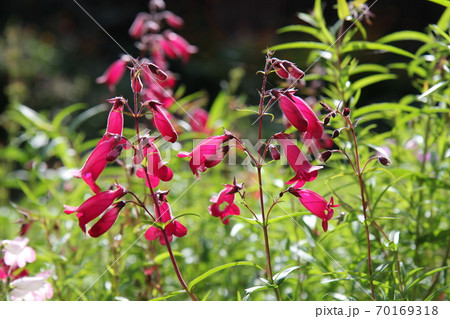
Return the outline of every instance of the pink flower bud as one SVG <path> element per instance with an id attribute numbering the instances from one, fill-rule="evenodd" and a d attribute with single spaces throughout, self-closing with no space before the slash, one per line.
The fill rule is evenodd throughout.
<path id="1" fill-rule="evenodd" d="M 277 75 L 281 78 L 286 79 L 289 77 L 289 73 L 286 69 L 282 63 L 282 61 L 278 60 L 274 63 L 273 62 L 273 67 Z"/>
<path id="2" fill-rule="evenodd" d="M 387 157 L 382 156 L 378 156 L 378 160 L 380 163 L 381 164 L 384 166 L 388 166 L 392 163 L 391 162 Z"/>
<path id="3" fill-rule="evenodd" d="M 271 144 L 270 146 L 269 144 L 269 149 L 271 156 L 273 160 L 279 160 L 281 157 L 280 153 L 277 148 L 277 147 Z"/>
<path id="4" fill-rule="evenodd" d="M 329 150 L 325 151 L 320 154 L 319 153 L 318 159 L 323 162 L 326 162 L 331 156 L 333 152 Z"/>
<path id="5" fill-rule="evenodd" d="M 136 17 L 134 21 L 129 30 L 129 35 L 135 39 L 138 39 L 143 35 L 145 31 L 144 27 L 146 23 L 146 20 L 150 18 L 150 15 L 146 13 L 140 12 Z"/>
<path id="6" fill-rule="evenodd" d="M 156 128 L 160 133 L 164 140 L 172 143 L 176 142 L 178 136 L 166 113 L 168 112 L 161 107 L 162 104 L 159 101 L 150 100 L 143 103 L 143 106 L 146 106 L 153 115 L 153 123 Z"/>
<path id="7" fill-rule="evenodd" d="M 169 26 L 177 29 L 180 28 L 182 28 L 184 23 L 182 18 L 169 11 L 165 11 L 163 14 L 164 17 Z"/>
<path id="8" fill-rule="evenodd" d="M 338 129 L 337 129 L 333 131 L 331 138 L 333 139 L 337 138 L 340 134 L 340 130 Z"/>
<path id="9" fill-rule="evenodd" d="M 343 115 L 346 116 L 350 115 L 350 111 L 351 112 L 349 108 L 347 108 L 347 107 L 343 109 Z"/>

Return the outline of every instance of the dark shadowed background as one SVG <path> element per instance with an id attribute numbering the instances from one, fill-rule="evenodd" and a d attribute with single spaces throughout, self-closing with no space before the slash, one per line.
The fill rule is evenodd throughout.
<path id="1" fill-rule="evenodd" d="M 0 15 L 0 87 L 0 112 L 4 111 L 12 98 L 37 110 L 59 109 L 75 102 L 82 102 L 92 105 L 100 103 L 111 95 L 105 87 L 95 83 L 95 79 L 122 53 L 118 45 L 101 30 L 73 0 L 17 0 L 13 1 L 2 1 Z M 219 89 L 221 81 L 227 79 L 230 68 L 241 65 L 248 73 L 241 87 L 251 96 L 259 85 L 254 73 L 263 66 L 264 58 L 262 50 L 271 45 L 285 41 L 301 40 L 301 34 L 277 35 L 276 30 L 283 26 L 298 23 L 296 12 L 312 10 L 314 1 L 290 0 L 203 0 L 199 1 L 185 0 L 166 0 L 167 8 L 185 19 L 185 27 L 177 32 L 199 48 L 199 52 L 193 56 L 189 64 L 184 66 L 178 61 L 173 61 L 171 68 L 179 74 L 189 93 L 205 88 L 213 98 Z M 397 30 L 422 30 L 430 23 L 435 23 L 442 12 L 442 7 L 424 0 L 379 0 L 370 10 L 376 15 L 372 26 L 367 28 L 370 41 Z M 133 1 L 96 1 L 78 0 L 79 4 L 86 9 L 121 46 L 132 55 L 138 55 L 133 41 L 128 35 L 128 29 L 137 13 L 147 10 L 147 0 Z M 338 18 L 333 7 L 336 1 L 323 1 L 326 5 L 325 14 L 330 24 Z M 286 52 L 282 55 L 298 62 L 297 52 Z M 128 90 L 128 83 L 123 80 L 117 91 Z M 396 90 L 408 91 L 407 82 L 404 87 L 397 87 Z M 401 45 L 415 45 L 407 42 Z M 371 90 L 377 90 L 376 84 Z"/>

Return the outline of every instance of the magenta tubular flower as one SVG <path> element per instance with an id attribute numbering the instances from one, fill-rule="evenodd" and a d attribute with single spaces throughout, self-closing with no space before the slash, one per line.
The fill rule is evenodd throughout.
<path id="1" fill-rule="evenodd" d="M 169 203 L 167 201 L 163 201 L 159 206 L 161 214 L 161 216 L 157 216 L 156 222 L 166 223 L 170 221 L 164 228 L 166 233 L 169 244 L 173 240 L 173 236 L 180 237 L 184 237 L 187 233 L 187 228 L 176 220 L 172 220 L 173 218 L 170 207 Z M 159 238 L 159 242 L 163 245 L 167 245 L 166 244 L 163 233 L 161 229 L 155 226 L 151 226 L 145 233 L 144 236 L 147 240 L 152 241 Z M 156 206 L 154 211 L 157 212 Z"/>
<path id="2" fill-rule="evenodd" d="M 228 141 L 233 138 L 231 135 L 224 134 L 219 136 L 212 136 L 204 140 L 195 147 L 191 153 L 184 152 L 180 152 L 177 156 L 182 158 L 185 157 L 190 157 L 190 161 L 189 163 L 191 170 L 196 177 L 199 178 L 199 172 L 204 172 L 208 168 L 214 167 L 221 162 L 228 151 L 229 147 L 227 146 L 221 147 L 222 144 Z"/>
<path id="3" fill-rule="evenodd" d="M 100 188 L 96 183 L 96 181 L 106 166 L 107 164 L 107 156 L 121 141 L 121 137 L 118 135 L 112 135 L 106 134 L 100 141 L 99 143 L 89 156 L 86 161 L 82 168 L 73 172 L 73 176 L 77 178 L 81 178 L 89 185 L 92 190 L 96 194 L 100 192 Z"/>
<path id="4" fill-rule="evenodd" d="M 294 191 L 296 194 L 293 195 L 298 196 L 299 200 L 306 209 L 318 217 L 322 219 L 322 226 L 325 232 L 328 228 L 328 222 L 333 216 L 334 212 L 333 208 L 341 205 L 334 205 L 333 197 L 332 196 L 329 203 L 320 195 L 310 190 L 304 189 L 299 189 Z"/>
<path id="5" fill-rule="evenodd" d="M 159 101 L 150 100 L 143 103 L 143 106 L 146 106 L 153 115 L 153 123 L 156 128 L 160 133 L 162 135 L 163 139 L 169 142 L 174 143 L 177 139 L 178 136 L 167 115 L 166 116 L 166 111 L 159 105 L 162 105 Z"/>
<path id="6" fill-rule="evenodd" d="M 126 69 L 127 65 L 127 61 L 123 59 L 118 59 L 120 60 L 115 61 L 105 72 L 102 76 L 98 77 L 96 80 L 97 83 L 101 84 L 105 83 L 111 92 L 112 91 L 113 91 L 117 83 L 119 82 L 123 75 Z"/>
<path id="7" fill-rule="evenodd" d="M 86 224 L 93 220 L 99 216 L 104 212 L 112 205 L 114 201 L 120 198 L 126 194 L 127 190 L 122 186 L 116 183 L 116 190 L 110 190 L 99 193 L 93 196 L 86 200 L 83 204 L 78 207 L 64 205 L 64 212 L 67 214 L 77 213 L 76 215 L 79 221 L 79 225 L 83 232 L 86 233 Z M 97 227 L 101 228 L 100 226 Z"/>
<path id="8" fill-rule="evenodd" d="M 121 210 L 125 205 L 125 201 L 119 201 L 121 202 L 114 203 L 103 215 L 90 229 L 88 232 L 90 236 L 95 238 L 102 235 L 112 227 L 117 219 L 119 214 Z"/>
<path id="9" fill-rule="evenodd" d="M 289 77 L 289 73 L 283 65 L 281 60 L 280 62 L 280 60 L 273 63 L 273 67 L 277 75 L 281 78 L 286 79 Z"/>
<path id="10" fill-rule="evenodd" d="M 157 147 L 150 141 L 147 146 L 144 147 L 144 154 L 147 158 L 147 164 L 146 171 L 142 168 L 138 169 L 136 172 L 137 177 L 145 179 L 147 187 L 156 188 L 159 184 L 160 180 L 166 182 L 170 181 L 173 177 L 173 171 L 163 162 L 159 151 Z M 150 181 L 148 180 L 146 175 L 148 175 Z"/>
<path id="11" fill-rule="evenodd" d="M 301 132 L 305 132 L 304 138 L 308 139 L 315 138 L 321 138 L 323 133 L 323 128 L 321 123 L 313 111 L 304 100 L 294 95 L 294 91 L 281 92 L 277 90 L 272 90 L 273 95 L 279 100 L 280 108 L 290 123 Z"/>
<path id="12" fill-rule="evenodd" d="M 183 27 L 184 23 L 182 18 L 169 11 L 165 11 L 163 15 L 167 23 L 170 27 L 178 29 Z"/>
<path id="13" fill-rule="evenodd" d="M 182 37 L 174 32 L 168 30 L 163 33 L 166 40 L 167 38 L 168 43 L 164 43 L 165 47 L 165 50 L 168 49 L 170 53 L 170 56 L 167 51 L 166 53 L 170 58 L 176 57 L 180 57 L 184 63 L 187 63 L 190 57 L 190 55 L 197 52 L 197 48 L 189 43 Z M 164 42 L 166 41 L 161 41 Z"/>
<path id="14" fill-rule="evenodd" d="M 210 200 L 213 204 L 208 207 L 208 210 L 211 215 L 215 217 L 220 217 L 223 224 L 228 225 L 229 221 L 229 218 L 225 219 L 227 216 L 234 215 L 240 215 L 240 210 L 238 206 L 234 202 L 235 198 L 235 194 L 236 194 L 234 185 L 226 184 L 224 189 L 220 192 L 218 196 L 213 196 Z"/>
<path id="15" fill-rule="evenodd" d="M 301 132 L 306 132 L 308 128 L 308 121 L 298 107 L 294 101 L 286 94 L 277 90 L 272 90 L 272 95 L 279 100 L 279 104 L 281 109 L 283 113 L 291 124 Z"/>
<path id="16" fill-rule="evenodd" d="M 189 115 L 189 121 L 188 121 L 192 129 L 192 131 L 197 132 L 206 133 L 204 134 L 209 134 L 213 131 L 211 129 L 207 127 L 207 123 L 209 118 L 209 113 L 205 110 L 201 108 L 196 108 L 196 109 L 192 111 Z"/>
<path id="17" fill-rule="evenodd" d="M 318 170 L 322 168 L 321 166 L 312 166 L 304 155 L 294 142 L 288 139 L 288 135 L 284 133 L 278 133 L 273 136 L 282 147 L 289 163 L 293 170 L 295 171 L 296 175 L 285 184 L 294 184 L 293 188 L 298 188 L 302 187 L 306 183 L 315 180 L 318 174 Z"/>
<path id="18" fill-rule="evenodd" d="M 106 134 L 116 134 L 122 136 L 123 132 L 124 119 L 123 114 L 125 99 L 122 97 L 115 97 L 106 101 L 113 103 L 113 105 L 108 116 Z"/>
<path id="19" fill-rule="evenodd" d="M 142 12 L 141 11 L 136 17 L 129 30 L 129 35 L 135 39 L 138 39 L 144 34 L 145 30 L 145 23 L 149 16 L 149 14 Z"/>

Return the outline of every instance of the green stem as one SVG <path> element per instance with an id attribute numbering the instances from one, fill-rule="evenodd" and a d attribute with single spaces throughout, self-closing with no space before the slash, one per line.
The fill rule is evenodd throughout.
<path id="1" fill-rule="evenodd" d="M 175 272 L 178 279 L 183 288 L 194 302 L 199 300 L 196 297 L 188 288 L 182 276 L 176 260 L 173 254 L 165 229 L 161 229 L 162 233 L 163 234 L 167 250 L 170 256 L 171 261 Z M 146 182 L 149 186 L 151 197 L 155 206 L 156 222 L 161 218 L 161 213 L 160 208 L 159 201 L 152 187 L 151 186 L 150 177 L 147 170 L 145 166 L 144 167 L 145 176 Z M 135 122 L 135 126 L 138 145 L 138 150 L 140 154 L 143 154 L 143 150 L 140 141 L 140 137 L 138 121 L 136 113 L 134 117 Z M 137 95 L 135 92 L 134 96 L 135 104 L 135 111 L 137 111 Z"/>
<path id="2" fill-rule="evenodd" d="M 257 167 L 258 180 L 260 204 L 262 220 L 262 226 L 263 230 L 265 251 L 267 263 L 267 269 L 269 282 L 274 285 L 270 250 L 268 230 L 268 226 L 265 212 L 264 203 L 264 196 L 262 182 L 262 175 L 261 173 L 264 160 L 263 155 L 263 151 L 258 147 L 259 160 L 255 163 Z M 263 80 L 259 105 L 258 134 L 258 146 L 260 145 L 262 137 L 262 121 L 264 105 L 265 96 L 266 94 L 265 89 L 268 77 L 270 60 L 267 56 L 264 72 Z M 274 286 L 275 293 L 278 301 L 281 301 L 281 296 L 278 287 Z"/>

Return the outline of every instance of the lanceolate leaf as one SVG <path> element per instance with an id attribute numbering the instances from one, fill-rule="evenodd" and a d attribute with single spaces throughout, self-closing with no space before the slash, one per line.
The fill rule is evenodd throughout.
<path id="1" fill-rule="evenodd" d="M 295 267 L 290 267 L 278 273 L 273 276 L 273 280 L 274 284 L 279 285 L 284 281 L 289 274 L 298 269 L 302 267 L 300 266 L 293 266 Z"/>
<path id="2" fill-rule="evenodd" d="M 377 74 L 369 76 L 368 76 L 354 82 L 351 86 L 352 89 L 356 91 L 357 90 L 361 89 L 369 85 L 379 82 L 387 80 L 391 80 L 396 78 L 396 74 Z"/>
<path id="3" fill-rule="evenodd" d="M 344 53 L 361 50 L 371 50 L 384 52 L 388 52 L 408 57 L 414 59 L 415 55 L 409 52 L 399 48 L 390 45 L 379 43 L 364 41 L 354 41 L 347 44 L 343 47 L 341 52 Z"/>
<path id="4" fill-rule="evenodd" d="M 179 291 L 175 291 L 163 296 L 152 299 L 149 301 L 160 301 L 165 300 L 170 298 L 187 292 L 183 291 L 185 290 L 177 290 Z"/>
<path id="5" fill-rule="evenodd" d="M 346 18 L 350 16 L 350 12 L 348 7 L 347 0 L 337 0 L 338 17 L 342 20 L 346 20 Z"/>
<path id="6" fill-rule="evenodd" d="M 197 284 L 205 279 L 210 276 L 222 270 L 223 270 L 237 266 L 251 266 L 259 268 L 261 270 L 263 270 L 263 268 L 256 264 L 250 262 L 244 261 L 236 261 L 238 262 L 234 262 L 222 265 L 211 269 L 199 276 L 194 279 L 189 283 L 188 288 L 190 290 Z"/>
<path id="7" fill-rule="evenodd" d="M 405 30 L 406 31 L 401 31 L 389 34 L 377 40 L 376 42 L 381 43 L 388 43 L 397 41 L 412 40 L 418 41 L 426 43 L 430 41 L 430 37 L 426 34 L 419 32 L 415 31 Z"/>
<path id="8" fill-rule="evenodd" d="M 317 49 L 326 51 L 326 50 L 330 51 L 332 48 L 329 47 L 329 45 L 322 43 L 316 42 L 301 41 L 297 42 L 292 42 L 275 45 L 269 48 L 270 51 L 284 50 L 291 49 Z"/>
<path id="9" fill-rule="evenodd" d="M 353 113 L 354 117 L 359 117 L 369 113 L 375 112 L 386 111 L 396 111 L 419 112 L 419 109 L 417 108 L 402 104 L 396 103 L 374 103 L 376 104 L 371 104 L 360 108 L 354 111 Z"/>
<path id="10" fill-rule="evenodd" d="M 300 32 L 308 34 L 314 37 L 323 42 L 324 42 L 325 39 L 323 35 L 318 29 L 313 27 L 302 25 L 293 25 L 291 26 L 287 26 L 279 29 L 277 33 L 296 32 Z"/>

